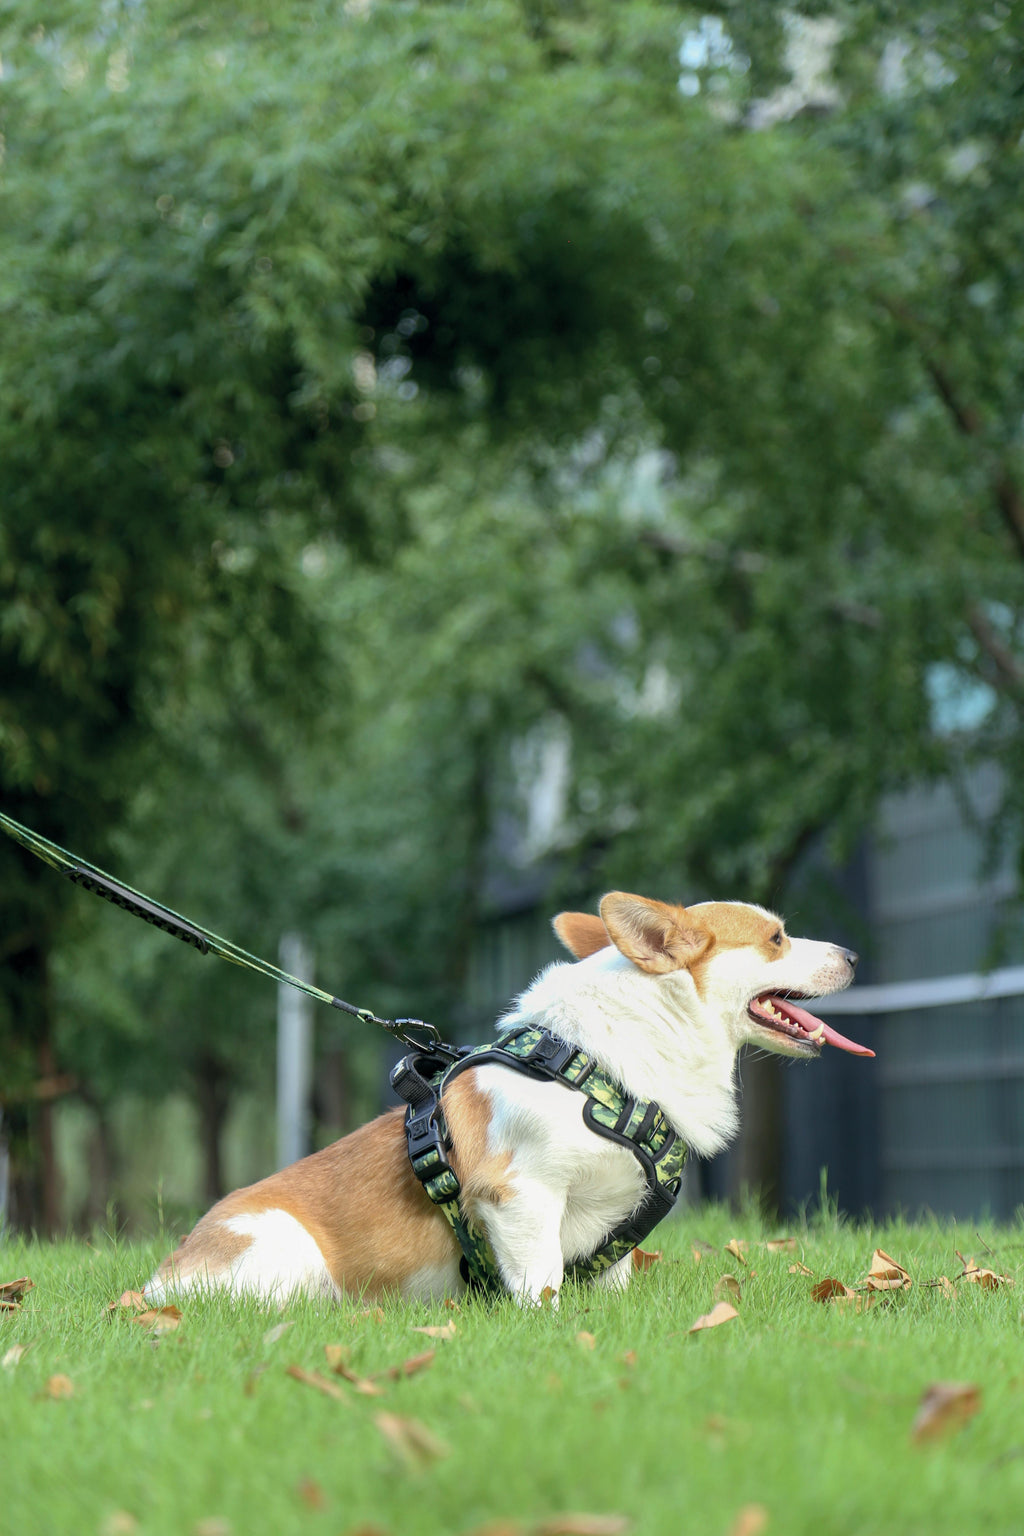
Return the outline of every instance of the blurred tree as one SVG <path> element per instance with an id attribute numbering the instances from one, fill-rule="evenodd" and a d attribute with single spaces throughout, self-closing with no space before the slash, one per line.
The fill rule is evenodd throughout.
<path id="1" fill-rule="evenodd" d="M 1007 764 L 1004 828 L 1020 838 L 1020 552 L 1021 34 L 1019 6 L 719 4 L 699 13 L 659 0 L 402 5 L 291 3 L 201 11 L 177 0 L 104 12 L 67 0 L 42 17 L 2 11 L 6 144 L 0 228 L 0 791 L 12 813 L 96 859 L 131 804 L 127 858 L 150 846 L 159 893 L 254 947 L 300 916 L 355 990 L 382 1008 L 454 1010 L 491 868 L 546 846 L 520 805 L 543 763 L 564 786 L 560 834 L 546 849 L 568 885 L 636 884 L 779 900 L 799 856 L 824 832 L 848 850 L 884 788 L 957 765 L 964 740 L 934 728 L 971 709 L 977 746 Z M 1 849 L 4 1091 L 15 1112 L 70 1065 L 98 1102 L 132 1069 L 190 1081 L 208 1097 L 212 1167 L 225 1093 L 265 1027 L 163 947 L 140 961 L 154 1014 L 144 1028 L 126 1004 L 121 1039 L 68 1023 L 58 1058 L 45 999 L 51 952 L 72 955 L 59 886 Z M 59 980 L 79 1025 L 107 1016 L 99 977 Z"/>

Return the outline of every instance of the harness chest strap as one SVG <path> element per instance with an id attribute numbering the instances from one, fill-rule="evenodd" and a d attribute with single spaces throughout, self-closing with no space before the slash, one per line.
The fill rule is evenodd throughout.
<path id="1" fill-rule="evenodd" d="M 392 1072 L 392 1087 L 407 1101 L 406 1132 L 412 1169 L 452 1227 L 463 1251 L 463 1276 L 475 1287 L 497 1293 L 502 1289 L 496 1259 L 484 1234 L 464 1220 L 459 1204 L 460 1185 L 447 1157 L 451 1144 L 440 1101 L 444 1087 L 464 1070 L 493 1061 L 541 1081 L 555 1081 L 584 1094 L 583 1120 L 594 1133 L 627 1148 L 639 1161 L 647 1188 L 639 1208 L 609 1232 L 595 1253 L 566 1267 L 571 1278 L 591 1278 L 629 1254 L 671 1210 L 678 1194 L 687 1150 L 656 1102 L 632 1099 L 581 1050 L 538 1026 L 521 1026 L 495 1043 L 460 1052 L 455 1064 L 422 1051 L 405 1057 Z"/>

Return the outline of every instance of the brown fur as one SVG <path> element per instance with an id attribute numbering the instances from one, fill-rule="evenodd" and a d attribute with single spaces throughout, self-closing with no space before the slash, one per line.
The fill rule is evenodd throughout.
<path id="1" fill-rule="evenodd" d="M 604 925 L 617 948 L 639 968 L 652 974 L 665 974 L 681 968 L 691 968 L 713 941 L 710 932 L 690 915 L 687 909 L 615 891 L 602 899 L 600 911 Z"/>
<path id="2" fill-rule="evenodd" d="M 442 1105 L 453 1140 L 452 1165 L 462 1188 L 467 1215 L 472 1215 L 472 1204 L 481 1202 L 500 1205 L 510 1198 L 512 1192 L 508 1177 L 512 1153 L 493 1153 L 488 1146 L 490 1107 L 488 1097 L 475 1083 L 475 1070 L 471 1069 L 457 1076 L 443 1094 Z"/>
<path id="3" fill-rule="evenodd" d="M 161 1279 L 175 1278 L 185 1280 L 198 1270 L 213 1278 L 225 1271 L 254 1241 L 250 1235 L 234 1233 L 221 1225 L 219 1219 L 211 1219 L 220 1208 L 216 1207 L 202 1218 L 183 1241 L 175 1252 L 164 1260 L 157 1272 Z"/>
<path id="4" fill-rule="evenodd" d="M 251 1186 L 235 1191 L 212 1208 L 161 1270 L 187 1274 L 204 1265 L 211 1275 L 231 1261 L 213 1259 L 227 1241 L 240 1244 L 232 1258 L 252 1241 L 225 1231 L 220 1223 L 231 1216 L 281 1209 L 296 1218 L 315 1239 L 338 1288 L 376 1298 L 386 1291 L 398 1291 L 412 1273 L 432 1266 L 441 1267 L 458 1261 L 460 1250 L 450 1227 L 425 1194 L 410 1166 L 403 1127 L 404 1109 L 395 1108 L 353 1132 L 349 1136 Z"/>
<path id="5" fill-rule="evenodd" d="M 560 941 L 579 961 L 609 945 L 612 942 L 601 918 L 593 914 L 574 912 L 565 912 L 553 919 L 553 927 Z"/>

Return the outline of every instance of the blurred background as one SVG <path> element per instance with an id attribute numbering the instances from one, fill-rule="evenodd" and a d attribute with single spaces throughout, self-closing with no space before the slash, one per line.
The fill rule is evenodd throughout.
<path id="1" fill-rule="evenodd" d="M 744 1135 L 732 1152 L 691 1174 L 691 1192 L 793 1211 L 827 1194 L 848 1211 L 1013 1215 L 1024 1201 L 1024 947 L 1020 885 L 1024 808 L 1024 4 L 729 1 L 696 9 L 662 0 L 260 0 L 59 1 L 0 5 L 0 809 L 261 956 L 300 956 L 324 988 L 381 1014 L 426 1016 L 459 1041 L 487 1038 L 501 1009 L 557 951 L 549 918 L 617 886 L 670 900 L 745 899 L 775 906 L 797 932 L 852 944 L 863 956 L 859 989 L 836 1022 L 878 1058 L 743 1062 Z M 5 838 L 0 843 L 0 1221 L 42 1233 L 172 1225 L 277 1164 L 278 996 L 265 979 L 198 954 L 83 893 Z M 286 1024 L 300 1098 L 287 1136 L 322 1146 L 386 1103 L 390 1042 L 367 1026 L 319 1006 L 310 1025 Z"/>

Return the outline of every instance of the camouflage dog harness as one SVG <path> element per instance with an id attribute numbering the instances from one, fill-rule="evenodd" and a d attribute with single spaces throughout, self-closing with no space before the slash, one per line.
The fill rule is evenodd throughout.
<path id="1" fill-rule="evenodd" d="M 390 1075 L 393 1088 L 407 1103 L 405 1126 L 411 1167 L 427 1193 L 448 1220 L 462 1249 L 461 1273 L 470 1286 L 494 1295 L 504 1291 L 493 1249 L 482 1231 L 468 1223 L 459 1205 L 460 1185 L 448 1158 L 451 1143 L 440 1099 L 445 1087 L 464 1070 L 486 1063 L 497 1063 L 540 1081 L 553 1081 L 586 1096 L 582 1111 L 585 1124 L 596 1134 L 628 1149 L 640 1164 L 647 1190 L 636 1211 L 609 1232 L 593 1254 L 567 1265 L 568 1278 L 590 1279 L 628 1255 L 672 1209 L 679 1191 L 687 1149 L 656 1102 L 633 1099 L 582 1050 L 535 1025 L 515 1028 L 497 1042 L 472 1049 L 418 1050 L 402 1059 Z"/>

